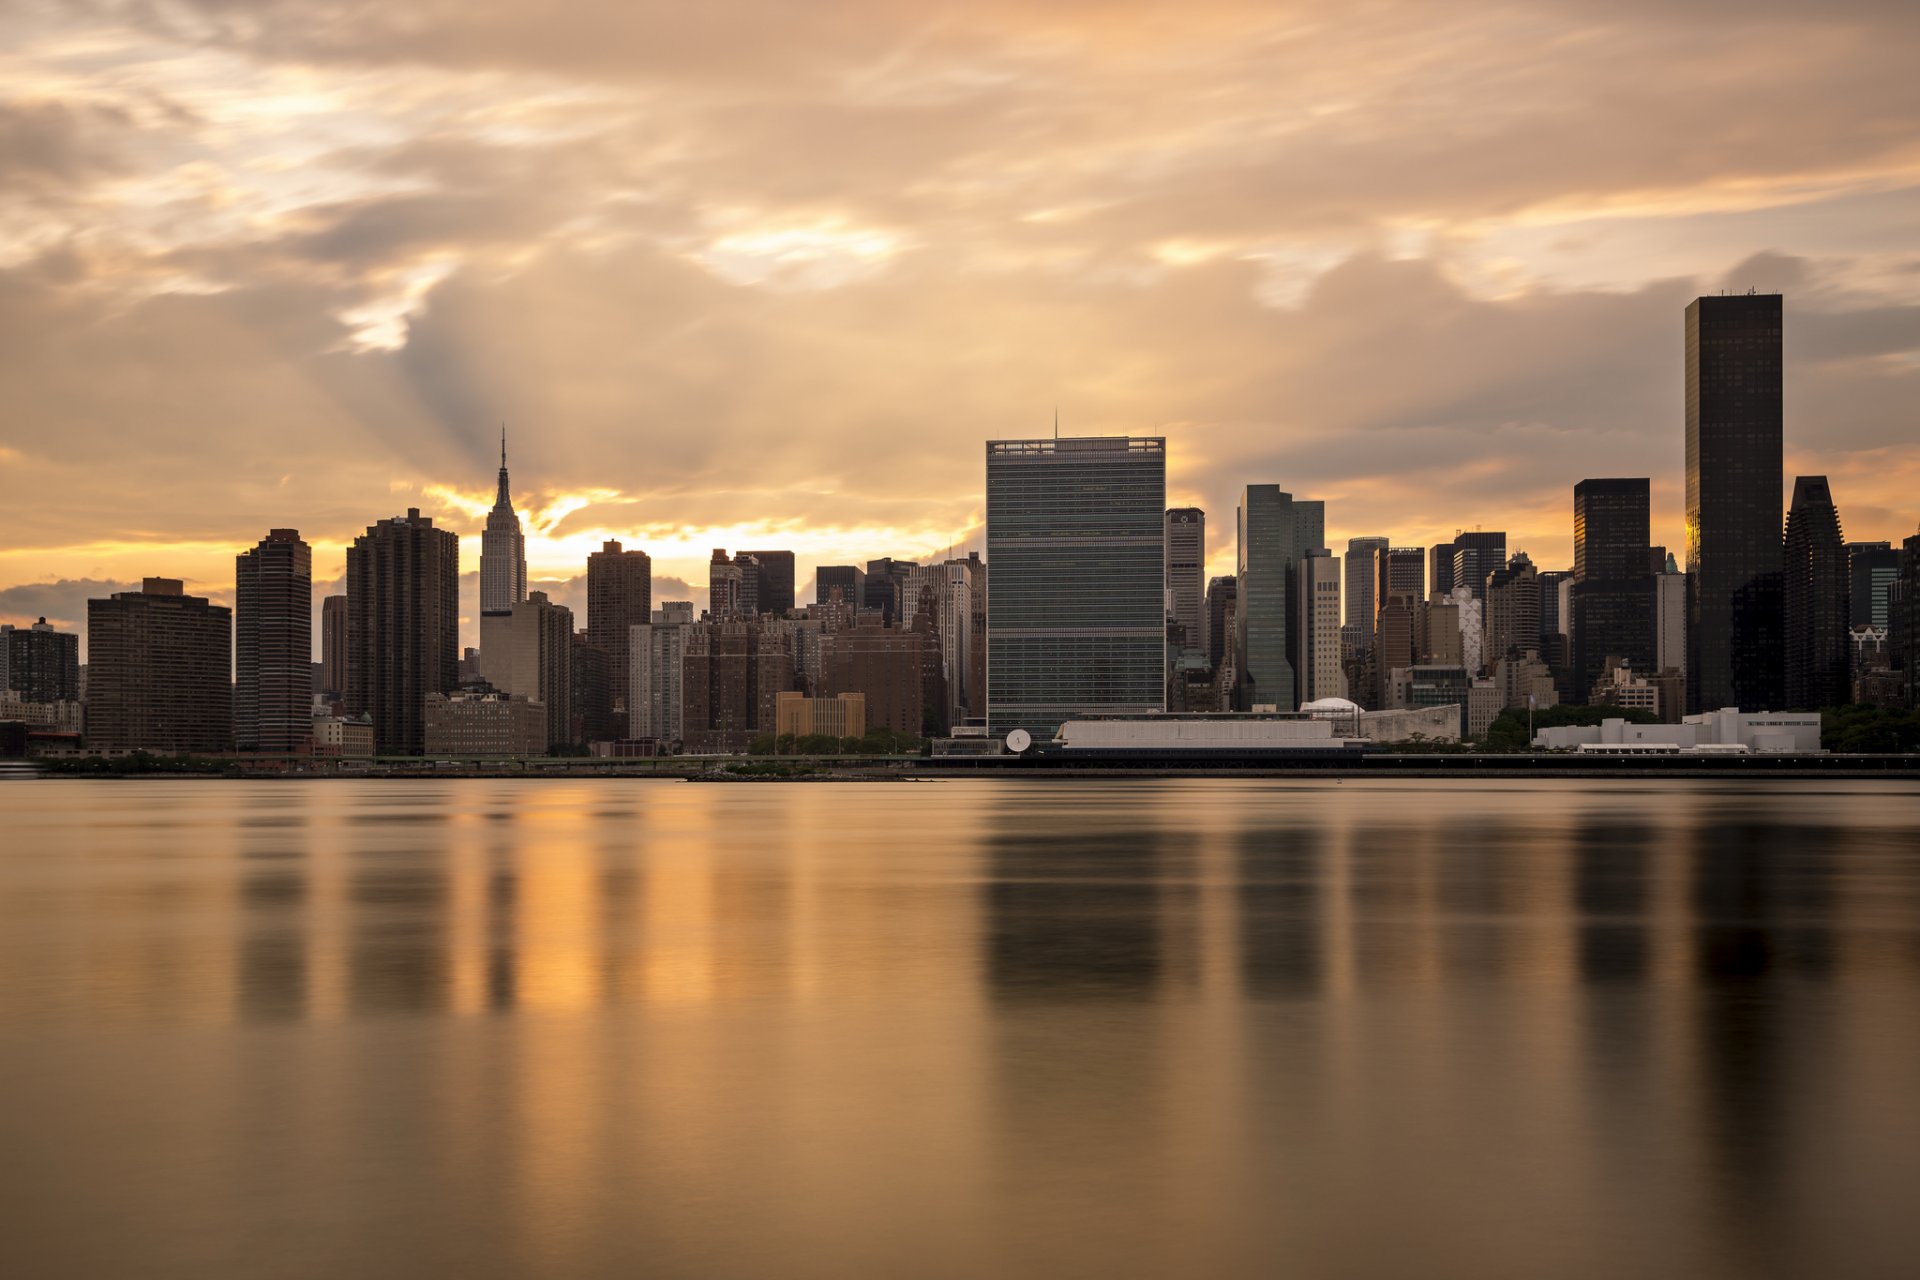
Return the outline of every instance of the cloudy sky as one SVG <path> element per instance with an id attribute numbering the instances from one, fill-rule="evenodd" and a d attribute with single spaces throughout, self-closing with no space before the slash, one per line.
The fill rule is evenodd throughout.
<path id="1" fill-rule="evenodd" d="M 85 597 L 154 573 L 230 597 L 233 553 L 272 526 L 297 526 L 315 546 L 317 578 L 338 580 L 347 542 L 370 522 L 415 505 L 463 534 L 463 568 L 473 570 L 504 420 L 534 577 L 577 604 L 585 554 L 611 535 L 654 554 L 661 595 L 703 598 L 709 548 L 789 546 L 810 566 L 980 545 L 984 439 L 1065 432 L 1167 435 L 1171 501 L 1208 508 L 1214 571 L 1230 565 L 1235 487 L 1268 481 L 1328 502 L 1330 539 L 1373 533 L 1420 545 L 1469 527 L 1503 528 L 1543 566 L 1570 560 L 1571 485 L 1583 476 L 1650 475 L 1658 540 L 1682 544 L 1682 309 L 1698 293 L 1754 287 L 1787 293 L 1787 471 L 1829 474 L 1850 538 L 1903 538 L 1920 518 L 1920 12 L 1909 0 L 1524 0 L 1514 3 L 1053 0 L 549 4 L 527 0 L 0 0 L 0 620 L 83 618 Z"/>

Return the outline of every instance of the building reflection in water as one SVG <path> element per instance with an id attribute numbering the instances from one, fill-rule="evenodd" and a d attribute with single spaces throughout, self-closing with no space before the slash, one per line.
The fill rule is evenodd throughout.
<path id="1" fill-rule="evenodd" d="M 846 1240 L 845 1272 L 899 1274 L 902 1258 L 940 1258 L 950 1274 L 1088 1270 L 1270 1275 L 1276 1256 L 1304 1271 L 1399 1274 L 1426 1258 L 1470 1259 L 1477 1274 L 1688 1274 L 1729 1277 L 1911 1256 L 1892 1191 L 1920 1180 L 1920 817 L 1908 797 L 1840 790 L 1171 782 L 800 786 L 418 782 L 23 790 L 12 829 L 58 856 L 0 862 L 0 1032 L 36 1044 L 41 1028 L 84 1027 L 89 1049 L 36 1081 L 75 1079 L 65 1108 L 147 1118 L 218 1240 L 252 1230 L 208 1207 L 325 1185 L 327 1221 L 355 1221 L 414 1271 L 573 1273 L 625 1268 L 780 1274 L 796 1241 Z M 21 1128 L 126 1221 L 168 1219 L 178 1194 L 133 1182 L 27 1114 Z M 185 1057 L 150 1088 L 94 1048 L 120 1033 Z M 353 1240 L 314 1228 L 306 1237 L 340 1270 L 354 1270 Z M 96 795 L 83 813 L 54 801 Z"/>

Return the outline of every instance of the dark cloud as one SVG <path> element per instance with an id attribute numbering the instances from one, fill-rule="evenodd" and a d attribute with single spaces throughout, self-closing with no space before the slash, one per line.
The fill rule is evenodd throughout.
<path id="1" fill-rule="evenodd" d="M 105 598 L 117 592 L 140 590 L 141 583 L 96 579 L 62 579 L 57 581 L 30 583 L 0 588 L 0 621 L 20 626 L 29 625 L 43 617 L 51 624 L 62 630 L 84 630 L 88 600 Z"/>

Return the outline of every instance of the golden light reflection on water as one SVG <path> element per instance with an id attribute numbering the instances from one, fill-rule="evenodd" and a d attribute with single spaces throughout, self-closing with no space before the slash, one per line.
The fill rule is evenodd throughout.
<path id="1" fill-rule="evenodd" d="M 1757 1274 L 1786 1259 L 1860 1275 L 1915 1241 L 1898 1189 L 1920 1173 L 1920 799 L 1889 787 L 1296 786 L 1249 782 L 719 786 L 597 782 L 45 783 L 0 790 L 11 841 L 0 859 L 0 1065 L 26 1084 L 0 1106 L 0 1133 L 56 1157 L 45 1183 L 0 1173 L 18 1211 L 61 1221 L 51 1188 L 85 1183 L 165 1275 L 234 1270 L 212 1244 L 154 1232 L 180 1213 L 244 1241 L 260 1222 L 289 1223 L 335 1273 L 576 1274 L 641 1269 L 719 1274 L 1141 1274 L 1402 1273 L 1412 1260 L 1461 1259 L 1461 1274 Z M 117 1260 L 50 1229 L 25 1235 L 44 1260 Z M 133 1152 L 94 1137 L 120 1128 L 143 1136 Z M 358 1235 L 325 1230 L 345 1214 L 377 1224 Z"/>

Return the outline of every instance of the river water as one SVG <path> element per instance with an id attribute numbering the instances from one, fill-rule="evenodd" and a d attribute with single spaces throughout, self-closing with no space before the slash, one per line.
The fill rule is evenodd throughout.
<path id="1" fill-rule="evenodd" d="M 0 784 L 0 1273 L 9 1277 L 794 1276 L 1904 1277 L 1920 1273 L 1920 791 L 1901 783 L 1062 781 L 717 785 L 611 780 L 31 781 Z"/>

